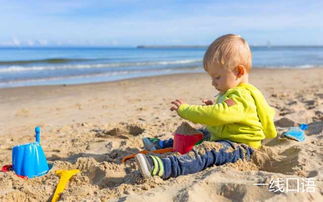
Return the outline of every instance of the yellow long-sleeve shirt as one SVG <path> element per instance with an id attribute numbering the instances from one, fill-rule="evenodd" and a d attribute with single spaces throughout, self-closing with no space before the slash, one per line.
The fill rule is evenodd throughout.
<path id="1" fill-rule="evenodd" d="M 179 115 L 183 118 L 196 123 L 204 124 L 211 134 L 211 140 L 215 140 L 224 139 L 233 141 L 239 143 L 244 143 L 254 148 L 258 148 L 261 147 L 261 140 L 268 138 L 274 138 L 277 134 L 273 121 L 275 111 L 269 106 L 261 92 L 251 84 L 243 83 L 238 86 L 227 91 L 222 95 L 218 96 L 216 100 L 216 104 L 207 106 L 182 104 L 178 110 Z"/>

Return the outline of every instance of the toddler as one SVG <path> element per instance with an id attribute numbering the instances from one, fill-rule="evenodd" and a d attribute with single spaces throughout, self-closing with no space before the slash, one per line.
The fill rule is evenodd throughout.
<path id="1" fill-rule="evenodd" d="M 203 63 L 204 68 L 211 78 L 212 84 L 219 93 L 214 102 L 211 100 L 203 100 L 204 105 L 190 105 L 179 99 L 173 100 L 171 110 L 177 112 L 179 116 L 191 122 L 205 125 L 205 128 L 199 129 L 204 135 L 204 142 L 196 147 L 190 152 L 180 156 L 176 155 L 172 155 L 162 158 L 155 155 L 151 155 L 137 154 L 135 158 L 140 170 L 141 174 L 146 178 L 158 175 L 164 179 L 198 172 L 208 167 L 215 165 L 222 165 L 226 163 L 233 163 L 240 159 L 244 159 L 249 160 L 254 150 L 261 147 L 261 141 L 266 138 L 275 138 L 277 134 L 273 121 L 274 114 L 274 110 L 269 106 L 261 92 L 248 81 L 252 63 L 252 55 L 248 44 L 240 35 L 228 34 L 217 38 L 208 48 L 204 56 Z M 173 141 L 172 139 L 162 141 L 158 139 L 146 138 L 144 140 L 145 147 L 153 150 L 168 147 L 172 147 Z M 207 141 L 212 141 L 212 144 L 207 144 Z"/>

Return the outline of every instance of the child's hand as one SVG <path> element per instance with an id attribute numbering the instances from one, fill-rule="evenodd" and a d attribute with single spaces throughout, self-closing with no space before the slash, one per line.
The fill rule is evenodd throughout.
<path id="1" fill-rule="evenodd" d="M 201 101 L 206 105 L 213 105 L 214 104 L 212 100 L 209 100 L 205 99 Z"/>
<path id="2" fill-rule="evenodd" d="M 173 105 L 170 109 L 171 111 L 175 111 L 173 110 L 177 111 L 180 106 L 180 105 L 184 104 L 184 101 L 177 99 L 176 100 L 171 102 L 172 105 L 173 103 Z"/>

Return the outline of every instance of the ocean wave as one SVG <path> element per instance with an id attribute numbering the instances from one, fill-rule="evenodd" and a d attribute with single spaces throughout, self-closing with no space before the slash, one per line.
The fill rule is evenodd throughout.
<path id="1" fill-rule="evenodd" d="M 166 61 L 156 61 L 138 62 L 134 62 L 114 63 L 90 64 L 65 65 L 55 66 L 33 66 L 29 67 L 19 66 L 12 66 L 4 68 L 0 68 L 0 73 L 9 72 L 37 71 L 50 70 L 74 69 L 78 69 L 99 68 L 107 68 L 114 67 L 135 66 L 141 66 L 162 65 L 170 65 L 183 64 L 187 64 L 201 62 L 201 60 L 197 60 L 192 59 L 188 60 L 184 60 Z"/>
<path id="2" fill-rule="evenodd" d="M 199 67 L 190 67 L 192 68 L 175 69 L 169 68 L 163 69 L 141 70 L 123 71 L 99 73 L 87 74 L 79 75 L 59 76 L 55 76 L 43 78 L 18 79 L 14 80 L 6 81 L 0 81 L 0 88 L 4 87 L 27 86 L 40 84 L 44 85 L 51 84 L 58 84 L 71 83 L 70 81 L 77 81 L 72 83 L 86 83 L 106 81 L 111 81 L 129 78 L 141 77 L 150 76 L 154 76 L 168 74 L 173 74 L 195 72 L 202 72 L 202 69 Z M 95 81 L 97 77 L 99 80 Z"/>
<path id="3" fill-rule="evenodd" d="M 44 63 L 53 64 L 62 63 L 75 62 L 88 61 L 92 59 L 82 59 L 64 58 L 51 58 L 49 59 L 24 60 L 4 61 L 0 61 L 0 65 L 22 65 L 27 64 Z"/>

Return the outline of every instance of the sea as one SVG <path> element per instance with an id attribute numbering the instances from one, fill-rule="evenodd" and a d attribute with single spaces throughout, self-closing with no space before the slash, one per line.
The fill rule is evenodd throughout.
<path id="1" fill-rule="evenodd" d="M 65 85 L 113 81 L 133 78 L 154 76 L 170 74 L 190 73 L 203 72 L 202 59 L 207 47 L 98 47 L 33 47 L 2 47 L 0 50 L 0 88 L 46 85 Z M 300 68 L 323 67 L 323 46 L 278 46 L 274 47 L 251 47 L 253 54 L 253 68 Z"/>

